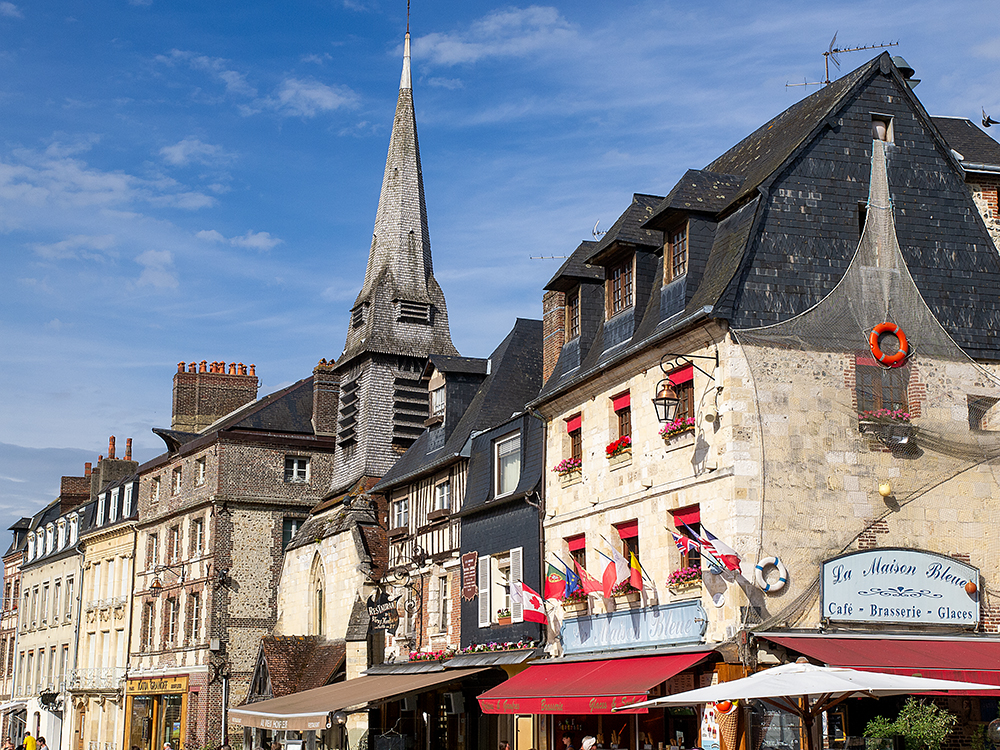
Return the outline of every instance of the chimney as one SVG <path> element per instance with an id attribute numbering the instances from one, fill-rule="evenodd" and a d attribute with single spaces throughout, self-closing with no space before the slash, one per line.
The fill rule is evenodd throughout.
<path id="1" fill-rule="evenodd" d="M 206 359 L 199 363 L 191 362 L 186 372 L 181 362 L 173 378 L 173 397 L 171 429 L 184 432 L 198 432 L 234 410 L 256 400 L 259 382 L 255 374 L 255 365 L 249 365 L 249 374 L 235 364 L 230 365 L 228 374 L 224 362 L 213 362 L 210 366 Z"/>
<path id="2" fill-rule="evenodd" d="M 322 358 L 313 372 L 313 410 L 312 423 L 315 434 L 332 436 L 336 435 L 336 425 L 339 401 L 339 378 L 334 372 L 334 363 Z"/>
<path id="3" fill-rule="evenodd" d="M 126 442 L 126 449 L 124 457 L 126 461 L 132 461 L 132 438 L 128 438 Z"/>
<path id="4" fill-rule="evenodd" d="M 61 514 L 67 512 L 73 508 L 78 506 L 90 499 L 90 488 L 91 484 L 89 462 L 85 466 L 85 476 L 79 477 L 65 476 L 61 477 L 59 501 Z"/>
<path id="5" fill-rule="evenodd" d="M 92 466 L 91 462 L 86 462 L 85 465 L 85 476 L 88 477 L 91 475 L 92 470 Z"/>
<path id="6" fill-rule="evenodd" d="M 115 437 L 110 435 L 109 439 L 108 458 L 113 460 L 115 457 Z"/>
<path id="7" fill-rule="evenodd" d="M 554 370 L 565 342 L 565 293 L 561 291 L 546 290 L 543 296 L 543 381 L 546 382 Z"/>
<path id="8" fill-rule="evenodd" d="M 126 454 L 124 459 L 116 459 L 114 453 L 115 439 L 112 435 L 109 440 L 109 454 L 107 458 L 100 460 L 96 469 L 90 473 L 88 499 L 95 500 L 102 490 L 109 484 L 124 478 L 136 472 L 139 466 L 138 462 L 131 460 L 131 445 L 132 439 L 128 438 L 126 442 Z"/>

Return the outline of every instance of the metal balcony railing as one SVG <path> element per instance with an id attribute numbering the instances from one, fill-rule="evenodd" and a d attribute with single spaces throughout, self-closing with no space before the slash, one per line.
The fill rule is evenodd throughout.
<path id="1" fill-rule="evenodd" d="M 67 683 L 70 690 L 96 690 L 100 689 L 113 690 L 118 688 L 125 674 L 125 667 L 98 667 L 100 668 L 77 669 L 71 670 Z"/>

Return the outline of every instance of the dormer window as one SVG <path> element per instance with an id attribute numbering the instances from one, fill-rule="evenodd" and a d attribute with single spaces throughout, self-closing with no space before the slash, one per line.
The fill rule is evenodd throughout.
<path id="1" fill-rule="evenodd" d="M 633 266 L 634 256 L 629 255 L 626 259 L 608 269 L 607 294 L 608 317 L 612 317 L 632 307 L 634 303 L 633 278 Z"/>
<path id="2" fill-rule="evenodd" d="M 566 339 L 570 340 L 580 336 L 580 289 L 578 287 L 567 293 L 565 303 L 566 321 L 565 325 L 566 329 Z"/>
<path id="3" fill-rule="evenodd" d="M 429 416 L 433 418 L 436 417 L 443 417 L 445 412 L 445 389 L 443 386 L 429 392 Z"/>
<path id="4" fill-rule="evenodd" d="M 689 251 L 688 244 L 688 227 L 687 222 L 667 232 L 667 242 L 664 249 L 664 278 L 668 282 L 685 275 L 687 271 Z"/>

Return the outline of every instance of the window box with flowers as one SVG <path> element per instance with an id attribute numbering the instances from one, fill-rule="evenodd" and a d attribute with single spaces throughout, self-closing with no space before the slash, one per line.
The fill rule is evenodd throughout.
<path id="1" fill-rule="evenodd" d="M 641 591 L 633 587 L 629 579 L 625 579 L 614 586 L 610 592 L 616 603 L 616 609 L 623 609 L 633 607 L 641 603 Z"/>
<path id="2" fill-rule="evenodd" d="M 497 610 L 497 625 L 509 625 L 511 622 L 511 612 L 509 608 L 501 608 Z"/>
<path id="3" fill-rule="evenodd" d="M 666 424 L 660 429 L 659 433 L 664 440 L 669 443 L 681 436 L 690 434 L 693 435 L 695 427 L 695 417 L 680 417 Z"/>
<path id="4" fill-rule="evenodd" d="M 588 596 L 582 590 L 578 590 L 566 595 L 562 601 L 562 604 L 565 616 L 570 617 L 577 617 L 586 615 L 589 607 Z"/>
<path id="5" fill-rule="evenodd" d="M 632 456 L 632 442 L 630 436 L 624 435 L 606 446 L 606 455 L 609 461 L 611 468 L 630 464 Z"/>
<path id="6" fill-rule="evenodd" d="M 579 458 L 572 457 L 564 459 L 554 466 L 552 471 L 559 475 L 561 487 L 565 487 L 582 481 L 582 460 Z"/>
<path id="7" fill-rule="evenodd" d="M 902 409 L 880 409 L 860 412 L 858 416 L 860 434 L 869 434 L 882 442 L 898 444 L 904 444 L 914 433 L 914 428 L 911 422 L 912 414 Z"/>
<path id="8" fill-rule="evenodd" d="M 667 582 L 669 590 L 673 593 L 680 593 L 700 588 L 702 580 L 702 572 L 700 568 L 694 567 L 685 567 L 672 572 L 668 578 Z"/>

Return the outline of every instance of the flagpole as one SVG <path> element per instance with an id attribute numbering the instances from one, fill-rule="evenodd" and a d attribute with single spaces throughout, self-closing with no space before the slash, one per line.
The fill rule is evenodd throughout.
<path id="1" fill-rule="evenodd" d="M 639 568 L 642 575 L 649 583 L 655 587 L 655 583 L 648 574 L 646 574 L 643 567 L 637 557 L 637 562 L 639 562 Z M 615 546 L 602 534 L 600 534 L 601 537 L 610 548 L 615 549 Z M 629 564 L 630 566 L 630 561 L 627 561 Z"/>

